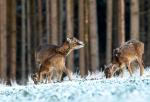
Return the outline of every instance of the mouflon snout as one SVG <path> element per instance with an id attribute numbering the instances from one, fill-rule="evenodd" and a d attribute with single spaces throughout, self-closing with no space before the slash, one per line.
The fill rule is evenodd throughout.
<path id="1" fill-rule="evenodd" d="M 104 74 L 106 78 L 111 78 L 113 74 L 113 69 L 114 65 L 112 64 L 108 64 L 110 65 L 105 66 Z"/>
<path id="2" fill-rule="evenodd" d="M 38 82 L 38 74 L 36 73 L 31 75 L 31 79 L 33 80 L 34 84 L 37 84 Z"/>

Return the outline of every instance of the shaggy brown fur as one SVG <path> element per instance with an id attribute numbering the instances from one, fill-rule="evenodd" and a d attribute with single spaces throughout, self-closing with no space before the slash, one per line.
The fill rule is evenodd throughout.
<path id="1" fill-rule="evenodd" d="M 130 41 L 126 42 L 118 48 L 114 49 L 112 59 L 112 61 L 110 65 L 108 65 L 104 72 L 106 77 L 107 78 L 108 78 L 112 77 L 117 70 L 122 70 L 122 77 L 123 75 L 123 71 L 125 66 L 129 67 L 128 68 L 128 69 L 130 76 L 132 76 L 132 72 L 131 65 L 130 66 L 131 62 L 132 62 L 136 60 L 138 63 L 140 67 L 140 74 L 142 77 L 144 70 L 144 64 L 142 58 L 142 57 L 144 53 L 144 43 L 141 42 L 137 40 L 128 40 Z"/>
<path id="2" fill-rule="evenodd" d="M 69 78 L 70 81 L 71 79 L 71 71 L 68 70 L 65 65 L 65 60 L 67 55 L 72 51 L 76 49 L 79 49 L 83 47 L 84 46 L 83 42 L 82 42 L 77 39 L 73 37 L 71 38 L 67 38 L 67 40 L 60 46 L 51 45 L 47 45 L 43 47 L 40 47 L 36 52 L 36 61 L 40 64 L 40 68 L 38 72 L 32 76 L 33 81 L 36 83 L 43 80 L 43 75 L 47 75 L 48 76 L 48 80 L 51 81 L 51 77 L 52 77 L 54 72 L 56 72 L 57 80 L 60 81 L 61 79 L 62 73 L 65 72 Z"/>

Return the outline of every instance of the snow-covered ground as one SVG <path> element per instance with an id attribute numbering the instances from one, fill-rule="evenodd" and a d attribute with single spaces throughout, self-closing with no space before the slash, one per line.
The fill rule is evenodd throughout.
<path id="1" fill-rule="evenodd" d="M 150 70 L 146 69 L 144 76 L 142 77 L 139 76 L 139 72 L 136 72 L 133 77 L 129 77 L 128 73 L 126 73 L 124 78 L 114 77 L 116 78 L 107 79 L 103 78 L 103 73 L 99 72 L 95 74 L 87 76 L 86 79 L 81 79 L 78 75 L 74 75 L 73 79 L 75 79 L 72 81 L 68 81 L 67 77 L 64 82 L 58 83 L 52 83 L 48 84 L 34 85 L 32 81 L 29 81 L 29 84 L 25 86 L 20 86 L 15 84 L 12 86 L 6 86 L 1 84 L 0 87 L 0 102 L 150 102 Z"/>

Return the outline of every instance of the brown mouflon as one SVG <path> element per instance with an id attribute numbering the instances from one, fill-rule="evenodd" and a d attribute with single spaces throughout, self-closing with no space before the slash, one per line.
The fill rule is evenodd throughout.
<path id="1" fill-rule="evenodd" d="M 104 73 L 107 79 L 108 78 L 109 78 L 113 76 L 116 71 L 121 70 L 122 70 L 121 73 L 123 78 L 123 72 L 125 67 L 127 66 L 129 74 L 131 75 L 129 76 L 132 76 L 132 72 L 133 74 L 131 67 L 131 62 L 136 61 L 137 61 L 140 67 L 140 74 L 142 77 L 144 70 L 144 64 L 142 58 L 142 57 L 144 53 L 144 43 L 140 41 L 136 40 L 130 40 L 126 42 L 119 47 L 113 50 L 112 60 L 111 64 L 107 66 L 104 72 Z"/>
<path id="2" fill-rule="evenodd" d="M 33 81 L 36 83 L 43 80 L 43 76 L 45 75 L 48 76 L 48 79 L 50 82 L 53 75 L 55 71 L 57 78 L 58 81 L 62 80 L 61 79 L 62 73 L 65 72 L 69 78 L 70 81 L 71 79 L 71 71 L 67 68 L 66 68 L 65 64 L 66 56 L 72 51 L 76 49 L 80 49 L 80 48 L 84 47 L 84 43 L 80 41 L 74 37 L 70 38 L 66 38 L 68 39 L 60 46 L 52 45 L 47 45 L 49 44 L 42 46 L 40 46 L 36 51 L 35 55 L 36 59 L 35 57 L 37 63 L 38 63 L 39 68 L 38 72 L 33 75 L 32 76 Z"/>

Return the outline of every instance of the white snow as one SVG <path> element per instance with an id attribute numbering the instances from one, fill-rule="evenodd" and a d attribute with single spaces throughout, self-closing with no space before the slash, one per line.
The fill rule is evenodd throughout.
<path id="1" fill-rule="evenodd" d="M 31 79 L 29 77 L 29 81 L 28 85 L 24 86 L 20 86 L 16 84 L 12 86 L 7 86 L 0 84 L 0 102 L 150 102 L 150 70 L 147 68 L 143 77 L 140 77 L 138 71 L 135 73 L 133 77 L 128 76 L 130 75 L 126 71 L 124 78 L 116 77 L 109 79 L 105 79 L 102 72 L 98 72 L 88 76 L 84 79 L 80 78 L 80 76 L 76 75 L 73 76 L 73 81 L 68 81 L 67 77 L 63 82 L 59 83 L 52 83 L 46 84 L 34 85 Z"/>

